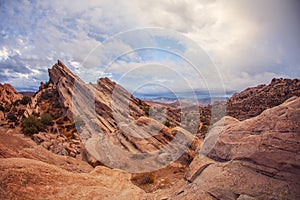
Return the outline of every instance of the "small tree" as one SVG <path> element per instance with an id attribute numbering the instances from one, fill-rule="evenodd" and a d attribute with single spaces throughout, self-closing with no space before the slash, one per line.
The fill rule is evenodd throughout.
<path id="1" fill-rule="evenodd" d="M 43 113 L 41 116 L 41 122 L 43 126 L 53 125 L 52 124 L 52 120 L 53 120 L 52 116 L 48 113 Z"/>
<path id="2" fill-rule="evenodd" d="M 8 113 L 7 115 L 7 119 L 10 121 L 15 122 L 17 121 L 17 117 L 12 113 Z"/>
<path id="3" fill-rule="evenodd" d="M 207 132 L 208 128 L 206 125 L 202 125 L 201 130 L 200 128 L 200 132 L 205 133 Z"/>
<path id="4" fill-rule="evenodd" d="M 145 106 L 144 109 L 145 114 L 148 116 L 149 116 L 150 112 L 150 107 L 149 106 Z"/>
<path id="5" fill-rule="evenodd" d="M 26 105 L 30 102 L 31 98 L 27 96 L 23 96 L 21 100 L 20 101 L 21 104 Z"/>
<path id="6" fill-rule="evenodd" d="M 163 124 L 168 127 L 170 127 L 171 124 L 170 123 L 167 119 L 166 122 L 165 120 Z"/>
<path id="7" fill-rule="evenodd" d="M 142 105 L 142 103 L 141 99 L 138 99 L 138 104 L 141 105 Z"/>
<path id="8" fill-rule="evenodd" d="M 5 107 L 4 109 L 3 105 L 0 104 L 0 111 L 5 111 Z"/>
<path id="9" fill-rule="evenodd" d="M 22 126 L 22 130 L 25 135 L 32 135 L 39 132 L 40 131 L 42 126 L 40 120 L 35 117 L 35 116 L 32 115 L 30 116 L 24 120 Z"/>
<path id="10" fill-rule="evenodd" d="M 48 81 L 44 83 L 44 88 L 48 88 L 50 83 L 50 81 Z"/>

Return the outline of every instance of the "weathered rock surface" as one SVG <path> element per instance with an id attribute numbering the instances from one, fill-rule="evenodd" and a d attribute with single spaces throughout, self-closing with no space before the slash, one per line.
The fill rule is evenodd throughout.
<path id="1" fill-rule="evenodd" d="M 78 158 L 78 159 L 73 158 L 68 156 L 62 156 L 54 154 L 47 150 L 43 147 L 41 145 L 37 145 L 34 141 L 27 137 L 22 134 L 20 134 L 18 130 L 11 131 L 11 129 L 7 129 L 0 126 L 0 158 L 26 158 L 40 161 L 58 166 L 64 169 L 69 171 L 80 172 L 88 172 L 92 170 L 92 167 L 87 163 Z"/>
<path id="2" fill-rule="evenodd" d="M 208 156 L 216 160 L 228 161 L 231 160 L 246 160 L 250 167 L 263 172 L 272 177 L 288 180 L 292 180 L 300 182 L 300 148 L 299 144 L 300 138 L 300 123 L 299 119 L 300 113 L 300 97 L 290 100 L 276 107 L 266 110 L 259 116 L 237 123 L 227 125 L 220 134 L 216 144 Z"/>
<path id="3" fill-rule="evenodd" d="M 145 192 L 141 189 L 133 185 L 130 181 L 130 175 L 117 170 L 113 170 L 103 167 L 97 167 L 89 173 L 79 173 L 69 172 L 53 165 L 34 160 L 22 158 L 8 158 L 4 159 L 0 159 L 1 183 L 0 198 L 3 199 L 70 199 L 143 199 L 143 196 L 146 196 Z"/>
<path id="4" fill-rule="evenodd" d="M 206 157 L 205 155 L 201 154 L 193 160 L 185 177 L 185 179 L 192 183 L 183 188 L 183 192 L 178 195 L 174 195 L 174 199 L 189 199 L 193 198 L 198 199 L 268 199 L 300 199 L 300 148 L 299 144 L 300 138 L 300 97 L 293 97 L 280 105 L 266 110 L 258 116 L 244 121 L 239 121 L 231 117 L 225 117 L 225 123 L 216 123 L 212 128 L 211 132 L 214 134 L 216 143 Z M 212 145 L 212 138 L 208 135 L 203 143 L 200 153 L 207 153 L 205 149 Z M 220 133 L 215 135 L 215 130 Z"/>
<path id="5" fill-rule="evenodd" d="M 13 128 L 14 127 L 19 124 L 21 117 L 19 114 L 24 112 L 24 105 L 21 105 L 20 104 L 21 98 L 22 100 L 23 95 L 19 93 L 9 84 L 0 84 L 0 126 L 4 126 Z M 20 105 L 20 106 L 17 109 L 17 105 Z"/>
<path id="6" fill-rule="evenodd" d="M 278 105 L 282 103 L 286 100 L 293 96 L 300 96 L 300 79 L 292 79 L 274 78 L 269 85 L 260 85 L 255 87 L 249 88 L 239 93 L 234 94 L 227 102 L 227 115 L 232 116 L 240 120 L 244 120 L 258 115 L 265 110 L 273 107 Z"/>
<path id="7" fill-rule="evenodd" d="M 0 101 L 3 106 L 8 105 L 10 105 L 16 101 L 22 98 L 23 96 L 23 95 L 19 93 L 9 84 L 1 84 L 0 82 Z"/>
<path id="8" fill-rule="evenodd" d="M 26 112 L 28 116 L 34 113 L 49 113 L 53 116 L 54 125 L 45 133 L 40 133 L 34 136 L 35 140 L 42 145 L 53 152 L 64 155 L 70 155 L 74 157 L 82 152 L 78 144 L 74 143 L 75 136 L 80 136 L 81 141 L 89 152 L 86 160 L 95 160 L 88 157 L 92 155 L 102 164 L 116 162 L 120 168 L 128 162 L 128 158 L 137 154 L 156 152 L 152 159 L 160 159 L 158 150 L 169 143 L 177 133 L 184 138 L 193 138 L 193 135 L 183 129 L 179 131 L 178 126 L 179 113 L 170 109 L 166 111 L 166 117 L 169 123 L 169 127 L 164 126 L 161 120 L 149 117 L 151 107 L 141 100 L 135 98 L 127 91 L 124 88 L 107 78 L 100 78 L 96 84 L 85 84 L 80 78 L 75 75 L 60 61 L 49 70 L 50 79 L 49 83 L 41 85 L 40 89 L 33 97 L 30 105 Z M 181 149 L 187 149 L 187 155 L 182 158 L 183 162 L 189 162 L 193 156 L 193 152 L 188 149 L 184 144 L 174 144 L 171 148 Z M 47 137 L 48 132 L 56 134 L 58 136 L 52 140 Z M 64 142 L 68 143 L 75 147 L 68 148 Z M 197 122 L 192 125 L 196 127 L 197 129 Z M 113 152 L 114 156 L 110 156 L 111 152 Z M 68 139 L 57 139 L 65 137 Z M 193 142 L 188 139 L 189 143 Z"/>
<path id="9" fill-rule="evenodd" d="M 300 189 L 299 184 L 269 177 L 264 174 L 243 165 L 244 161 L 233 161 L 229 162 L 213 164 L 206 167 L 196 179 L 191 183 L 179 188 L 175 191 L 170 192 L 173 199 L 232 199 L 232 200 L 240 198 L 265 199 L 299 199 L 300 194 L 299 189 Z"/>
<path id="10" fill-rule="evenodd" d="M 7 129 L 1 128 L 0 133 L 0 199 L 81 199 L 142 199 L 147 196 L 143 190 L 132 184 L 130 180 L 131 175 L 127 173 L 98 166 L 94 169 L 84 161 L 66 156 L 62 156 L 54 154 L 38 145 L 29 138 L 16 133 L 6 133 Z"/>

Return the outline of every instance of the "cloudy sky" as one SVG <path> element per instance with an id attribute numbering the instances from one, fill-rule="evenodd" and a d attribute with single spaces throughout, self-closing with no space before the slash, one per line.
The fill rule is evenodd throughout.
<path id="1" fill-rule="evenodd" d="M 107 76 L 123 85 L 132 92 L 136 91 L 143 92 L 173 91 L 218 89 L 237 90 L 263 83 L 268 83 L 274 77 L 300 78 L 300 72 L 300 3 L 296 0 L 184 0 L 150 0 L 144 1 L 136 0 L 126 1 L 98 0 L 90 1 L 74 0 L 70 1 L 58 0 L 49 1 L 45 0 L 36 1 L 0 0 L 0 83 L 11 83 L 17 90 L 36 90 L 40 82 L 49 80 L 47 70 L 60 58 L 74 73 L 87 82 L 95 82 L 98 77 Z"/>

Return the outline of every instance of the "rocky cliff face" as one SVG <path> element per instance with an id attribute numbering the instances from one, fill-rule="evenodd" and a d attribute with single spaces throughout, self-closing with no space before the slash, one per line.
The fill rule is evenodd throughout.
<path id="1" fill-rule="evenodd" d="M 191 182 L 191 185 L 186 187 L 181 197 L 188 199 L 191 193 L 198 195 L 202 198 L 210 197 L 220 199 L 244 199 L 245 196 L 248 199 L 300 199 L 300 150 L 299 146 L 300 136 L 300 124 L 299 120 L 300 112 L 300 97 L 293 97 L 280 105 L 266 110 L 256 117 L 243 121 L 239 121 L 231 117 L 225 117 L 225 127 L 219 127 L 217 122 L 212 128 L 211 133 L 203 142 L 199 157 L 196 157 L 192 163 L 186 175 L 186 179 Z M 213 139 L 216 142 L 211 151 L 206 151 L 214 144 Z M 213 134 L 215 129 L 220 134 Z"/>
<path id="2" fill-rule="evenodd" d="M 269 85 L 260 85 L 256 87 L 249 88 L 239 93 L 234 94 L 227 102 L 227 115 L 232 116 L 240 120 L 244 120 L 258 115 L 267 109 L 278 105 L 282 103 L 286 100 L 293 96 L 300 96 L 300 79 L 292 79 L 294 80 L 288 79 L 279 78 L 274 78 Z"/>
<path id="3" fill-rule="evenodd" d="M 121 86 L 113 82 L 107 78 L 100 78 L 96 84 L 85 84 L 80 78 L 75 75 L 60 61 L 49 70 L 50 82 L 41 85 L 40 89 L 33 97 L 30 105 L 26 112 L 27 117 L 34 114 L 50 113 L 53 118 L 54 125 L 48 128 L 46 132 L 33 135 L 35 141 L 53 152 L 64 155 L 70 155 L 75 157 L 81 153 L 87 160 L 91 160 L 91 153 L 96 159 L 92 158 L 93 165 L 100 164 L 111 165 L 118 168 L 128 168 L 127 162 L 135 163 L 146 158 L 144 155 L 152 152 L 156 152 L 151 159 L 158 160 L 156 165 L 151 167 L 158 168 L 164 159 L 168 156 L 159 151 L 162 147 L 168 145 L 174 138 L 176 134 L 181 135 L 191 143 L 190 139 L 194 136 L 188 131 L 178 127 L 180 116 L 176 110 L 165 107 L 160 107 L 160 112 L 165 111 L 168 123 L 168 127 L 164 125 L 160 118 L 151 118 L 155 108 L 139 99 L 135 98 Z M 171 149 L 176 148 L 176 151 L 186 149 L 180 161 L 184 164 L 188 164 L 194 156 L 195 145 L 192 145 L 190 149 L 183 144 L 172 144 Z M 196 127 L 198 123 L 193 123 L 192 127 Z M 108 158 L 110 152 L 115 153 Z M 139 154 L 144 154 L 138 160 Z M 55 135 L 52 137 L 47 131 Z M 132 158 L 137 160 L 132 162 Z M 82 144 L 85 144 L 86 150 Z"/>
<path id="4" fill-rule="evenodd" d="M 242 122 L 237 122 L 227 125 L 220 134 L 217 142 L 212 151 L 207 155 L 216 160 L 224 161 L 237 160 L 247 161 L 249 167 L 266 174 L 267 175 L 274 178 L 288 180 L 300 181 L 300 149 L 299 145 L 300 137 L 300 123 L 299 119 L 300 113 L 300 97 L 293 97 L 280 105 L 270 109 L 267 109 L 258 116 Z"/>
<path id="5" fill-rule="evenodd" d="M 18 122 L 20 118 L 18 115 L 18 109 L 14 109 L 15 105 L 19 104 L 21 103 L 19 103 L 23 96 L 23 95 L 17 92 L 11 85 L 7 84 L 0 84 L 0 125 L 4 125 L 14 127 Z M 22 112 L 22 111 L 23 110 L 19 111 Z"/>
<path id="6" fill-rule="evenodd" d="M 2 105 L 2 106 L 14 104 L 13 103 L 16 101 L 22 98 L 23 95 L 22 95 L 15 90 L 10 84 L 3 84 L 3 86 L 0 82 L 0 101 Z"/>

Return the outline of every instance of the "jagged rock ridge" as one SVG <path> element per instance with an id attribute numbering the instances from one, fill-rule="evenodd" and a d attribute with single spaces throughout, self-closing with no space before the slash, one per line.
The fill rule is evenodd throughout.
<path id="1" fill-rule="evenodd" d="M 160 159 L 159 156 L 167 156 L 157 151 L 169 144 L 173 140 L 175 135 L 180 135 L 191 143 L 194 136 L 190 132 L 178 127 L 178 113 L 171 109 L 166 108 L 167 118 L 170 127 L 163 126 L 162 121 L 149 118 L 149 105 L 141 100 L 134 97 L 122 87 L 107 78 L 100 78 L 96 84 L 85 84 L 79 77 L 75 75 L 60 61 L 49 70 L 50 82 L 41 85 L 40 89 L 33 97 L 30 105 L 26 113 L 27 117 L 35 113 L 50 113 L 54 119 L 54 124 L 48 131 L 58 135 L 64 143 L 67 141 L 66 136 L 73 147 L 67 148 L 62 144 L 51 145 L 43 132 L 33 136 L 51 151 L 58 153 L 64 152 L 63 155 L 70 155 L 75 156 L 81 152 L 84 147 L 78 143 L 79 135 L 82 143 L 89 147 L 88 152 L 98 156 L 97 160 L 101 163 L 109 162 L 108 152 L 121 152 L 115 154 L 118 166 L 122 168 L 122 164 L 127 163 L 129 158 L 138 154 L 143 154 L 151 152 L 157 152 L 153 159 Z M 173 144 L 171 148 L 182 149 L 186 152 L 182 158 L 184 163 L 188 163 L 194 157 L 193 150 L 188 149 L 184 144 Z M 100 139 L 104 145 L 100 147 L 95 146 Z M 76 121 L 83 122 L 83 126 L 77 126 Z M 192 125 L 197 128 L 197 122 Z M 152 136 L 151 131 L 156 133 Z M 193 144 L 191 148 L 196 148 Z M 129 153 L 124 157 L 124 153 Z M 79 130 L 80 134 L 76 134 Z"/>
<path id="2" fill-rule="evenodd" d="M 300 96 L 300 79 L 292 79 L 274 78 L 269 85 L 260 85 L 255 87 L 249 88 L 239 93 L 234 94 L 227 102 L 227 115 L 232 116 L 240 120 L 244 120 L 253 117 L 257 116 L 265 110 L 281 104 L 286 100 L 293 96 Z"/>
<path id="3" fill-rule="evenodd" d="M 22 95 L 17 92 L 10 84 L 1 84 L 0 82 L 0 101 L 3 106 L 8 105 L 10 105 L 17 100 L 22 98 Z"/>

